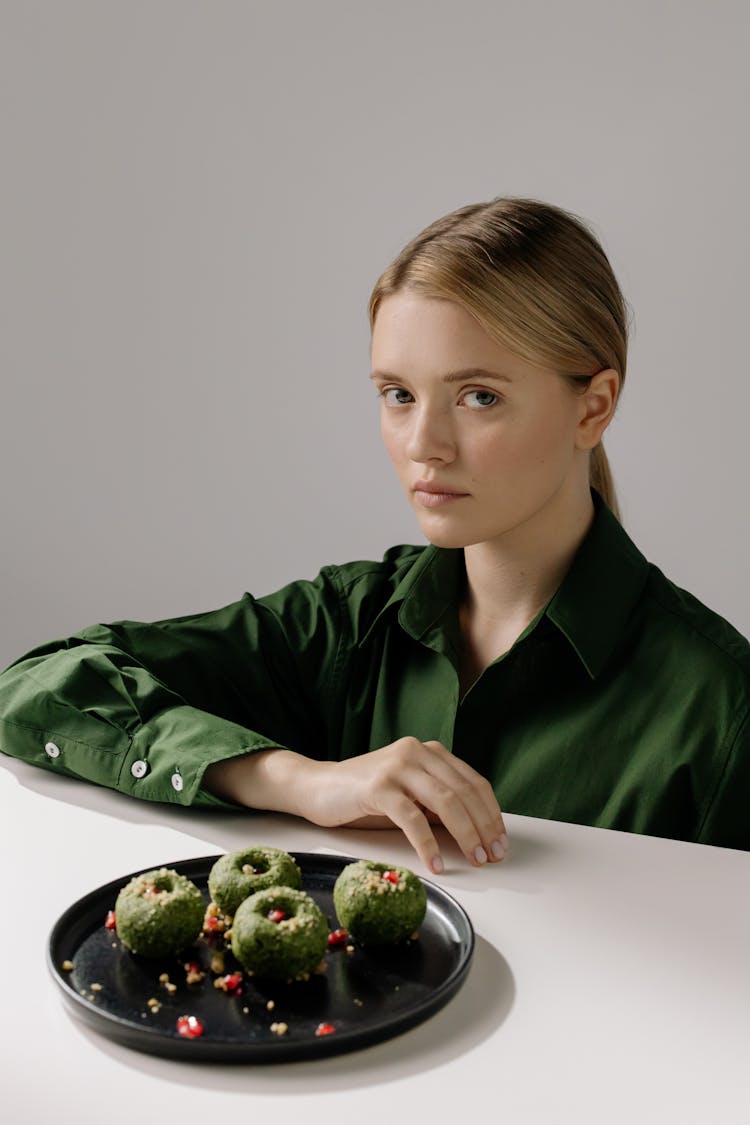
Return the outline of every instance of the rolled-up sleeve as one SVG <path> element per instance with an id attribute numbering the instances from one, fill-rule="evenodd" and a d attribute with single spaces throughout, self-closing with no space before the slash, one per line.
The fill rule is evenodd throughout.
<path id="1" fill-rule="evenodd" d="M 246 592 L 240 600 L 213 611 L 151 622 L 125 620 L 92 625 L 71 636 L 36 647 L 0 672 L 0 751 L 28 762 L 149 800 L 192 805 L 234 806 L 202 788 L 203 773 L 209 764 L 261 749 L 282 747 L 319 760 L 330 756 L 329 724 L 341 643 L 339 593 L 329 566 L 314 579 L 296 581 L 260 599 Z"/>

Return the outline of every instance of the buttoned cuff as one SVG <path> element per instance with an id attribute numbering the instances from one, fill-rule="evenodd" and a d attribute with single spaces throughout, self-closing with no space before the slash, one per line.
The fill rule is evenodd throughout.
<path id="1" fill-rule="evenodd" d="M 202 778 L 208 765 L 259 750 L 280 747 L 279 743 L 230 721 L 189 706 L 173 706 L 152 717 L 133 733 L 127 752 L 122 762 L 116 788 L 138 798 L 177 804 L 232 809 L 245 807 L 218 797 L 201 786 Z"/>

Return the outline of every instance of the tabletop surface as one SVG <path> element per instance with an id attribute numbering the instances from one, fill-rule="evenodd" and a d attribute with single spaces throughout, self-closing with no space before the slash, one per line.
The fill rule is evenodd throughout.
<path id="1" fill-rule="evenodd" d="M 542 1122 L 612 1125 L 641 1123 L 746 1125 L 750 1117 L 750 853 L 505 814 L 512 850 L 505 863 L 471 868 L 444 829 L 438 829 L 447 869 L 443 876 L 429 875 L 401 832 L 320 828 L 288 815 L 191 809 L 153 804 L 42 771 L 2 755 L 0 762 L 0 832 L 9 890 L 2 936 L 5 977 L 1 1025 L 3 1102 L 25 1123 L 48 1123 L 64 1107 L 76 1124 L 162 1121 L 165 1106 L 178 1125 L 224 1121 L 236 1112 L 249 1122 L 259 1113 L 301 1113 L 305 1124 L 414 1120 L 420 1112 L 439 1122 L 505 1118 L 514 1125 Z M 277 1064 L 199 1064 L 156 1058 L 114 1043 L 71 1016 L 44 963 L 49 931 L 66 906 L 98 886 L 133 871 L 258 843 L 321 854 L 354 856 L 403 864 L 446 889 L 467 910 L 476 932 L 475 954 L 466 982 L 453 1000 L 425 1022 L 383 1043 L 337 1057 Z"/>

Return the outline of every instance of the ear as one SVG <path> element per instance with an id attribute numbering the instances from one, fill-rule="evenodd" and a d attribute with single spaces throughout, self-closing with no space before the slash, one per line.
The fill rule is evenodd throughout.
<path id="1" fill-rule="evenodd" d="M 598 444 L 614 413 L 620 389 L 620 376 L 614 369 L 607 368 L 598 372 L 592 377 L 587 389 L 580 397 L 580 405 L 579 420 L 576 435 L 576 447 L 582 449 L 592 449 Z"/>

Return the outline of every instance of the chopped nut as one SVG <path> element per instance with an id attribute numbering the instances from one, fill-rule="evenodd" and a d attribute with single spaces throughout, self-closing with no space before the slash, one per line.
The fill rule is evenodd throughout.
<path id="1" fill-rule="evenodd" d="M 74 967 L 72 961 L 66 959 L 62 963 L 61 968 L 65 971 L 72 971 Z"/>
<path id="2" fill-rule="evenodd" d="M 203 932 L 210 934 L 222 933 L 226 927 L 226 923 L 224 917 L 218 912 L 214 914 L 210 914 L 207 912 L 204 918 L 203 928 Z"/>
<path id="3" fill-rule="evenodd" d="M 166 981 L 163 986 L 171 995 L 177 990 L 177 986 L 170 982 Z"/>
<path id="4" fill-rule="evenodd" d="M 161 983 L 165 983 L 169 981 L 169 976 L 166 972 L 161 974 L 160 973 L 159 980 Z"/>
<path id="5" fill-rule="evenodd" d="M 283 1036 L 287 1031 L 289 1026 L 284 1022 L 275 1022 L 271 1024 L 270 1028 L 272 1032 L 279 1036 Z"/>
<path id="6" fill-rule="evenodd" d="M 410 940 L 416 940 L 418 937 L 418 931 L 414 931 L 410 936 Z"/>
<path id="7" fill-rule="evenodd" d="M 242 1010 L 244 1014 L 248 1014 L 249 1012 L 249 1008 L 244 1006 Z"/>
<path id="8" fill-rule="evenodd" d="M 354 946 L 350 944 L 349 943 L 346 947 L 346 952 L 350 954 L 354 952 Z"/>
<path id="9" fill-rule="evenodd" d="M 98 992 L 102 990 L 103 986 L 99 983 L 93 983 L 89 985 L 93 993 L 94 992 Z"/>
<path id="10" fill-rule="evenodd" d="M 354 1001 L 354 1004 L 360 1007 L 364 1005 L 362 1000 L 358 998 L 354 998 L 353 1003 Z"/>
<path id="11" fill-rule="evenodd" d="M 328 969 L 328 965 L 326 960 L 322 959 L 317 966 L 313 971 L 316 974 L 322 974 L 326 973 Z"/>
<path id="12" fill-rule="evenodd" d="M 216 952 L 212 954 L 210 962 L 210 968 L 213 973 L 223 973 L 225 965 L 224 960 L 224 954 L 221 952 Z"/>
<path id="13" fill-rule="evenodd" d="M 266 1004 L 266 1007 L 269 1011 L 274 1009 L 275 1005 L 275 1001 L 273 1000 L 268 1000 Z"/>
<path id="14" fill-rule="evenodd" d="M 201 968 L 200 964 L 195 961 L 190 961 L 183 964 L 183 967 L 186 972 L 186 983 L 189 984 L 197 983 L 203 980 L 206 974 Z"/>

